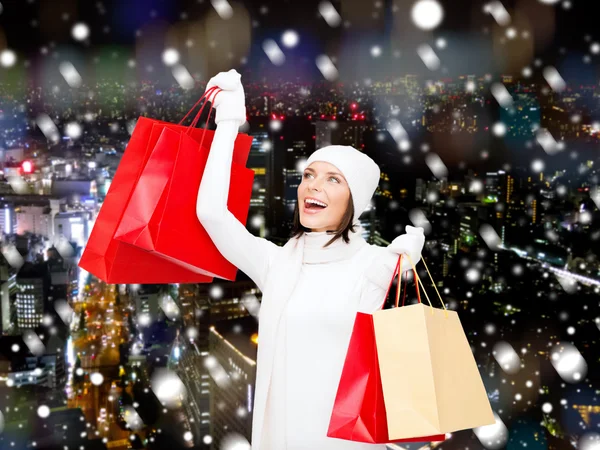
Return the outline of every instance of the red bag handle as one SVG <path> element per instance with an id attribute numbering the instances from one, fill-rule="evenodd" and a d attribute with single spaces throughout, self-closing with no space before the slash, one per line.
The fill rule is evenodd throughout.
<path id="1" fill-rule="evenodd" d="M 204 128 L 204 130 L 200 144 L 202 146 L 210 118 L 214 105 L 214 100 L 218 94 L 223 90 L 217 86 L 213 86 L 206 91 L 191 109 L 177 125 L 180 125 L 202 100 L 209 100 L 210 94 L 217 91 L 213 99 L 207 118 Z M 191 130 L 195 128 L 197 124 L 207 102 L 205 101 L 190 125 L 186 130 L 186 134 L 190 134 Z"/>
<path id="2" fill-rule="evenodd" d="M 223 90 L 217 87 L 216 93 L 211 102 L 211 106 L 207 116 L 206 122 L 204 126 L 204 130 L 200 144 L 202 146 L 205 135 L 208 128 L 208 124 L 214 105 L 214 101 L 216 97 Z M 196 127 L 203 110 L 206 105 L 206 101 L 192 122 L 186 133 L 188 136 L 192 129 Z M 209 94 L 215 91 L 211 88 Z M 207 99 L 208 101 L 208 96 Z"/>
<path id="3" fill-rule="evenodd" d="M 205 91 L 205 92 L 200 98 L 188 112 L 181 120 L 178 124 L 178 125 L 182 125 L 183 122 L 190 114 L 202 101 L 206 96 L 211 94 L 215 89 L 218 89 L 218 86 L 214 86 Z"/>
<path id="4" fill-rule="evenodd" d="M 383 307 L 388 296 L 393 282 L 397 273 L 398 275 L 398 280 L 396 292 L 396 296 L 395 307 L 398 308 L 399 299 L 399 295 L 401 288 L 401 275 L 400 270 L 403 254 L 400 254 L 392 278 L 388 287 L 382 304 L 379 309 L 383 309 Z M 413 273 L 415 282 L 415 286 L 417 294 L 418 302 L 421 303 L 420 293 L 418 287 L 418 277 L 415 269 L 413 265 Z M 404 306 L 404 304 L 406 293 L 406 289 L 404 290 L 402 306 Z M 405 276 L 405 282 L 407 282 L 407 273 Z"/>

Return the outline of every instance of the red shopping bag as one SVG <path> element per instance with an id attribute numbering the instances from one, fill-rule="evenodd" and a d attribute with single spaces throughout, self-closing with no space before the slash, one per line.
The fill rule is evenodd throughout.
<path id="1" fill-rule="evenodd" d="M 210 149 L 201 139 L 195 139 L 188 133 L 164 128 L 135 188 L 115 236 L 119 240 L 140 248 L 200 273 L 229 280 L 235 280 L 237 268 L 222 256 L 199 221 L 196 214 L 196 201 L 200 184 Z M 228 209 L 242 224 L 246 224 L 255 172 L 233 161 L 230 176 L 231 181 L 228 199 Z M 251 139 L 245 139 L 246 135 L 238 135 L 236 146 L 246 152 L 250 151 Z"/>
<path id="2" fill-rule="evenodd" d="M 386 412 L 379 366 L 375 334 L 372 315 L 358 312 L 355 321 L 329 425 L 327 436 L 352 441 L 378 444 L 402 442 L 420 442 L 441 441 L 445 440 L 445 434 L 416 437 L 390 441 L 388 433 Z M 393 280 L 400 266 L 401 255 L 384 299 L 387 299 Z M 396 296 L 398 300 L 400 279 L 399 275 Z"/>
<path id="3" fill-rule="evenodd" d="M 139 118 L 116 172 L 78 265 L 82 268 L 108 283 L 142 284 L 147 283 L 208 283 L 212 281 L 211 277 L 190 270 L 113 238 L 131 194 L 146 162 L 149 158 L 159 135 L 156 131 L 165 128 L 173 130 L 188 130 L 189 127 L 180 125 L 194 108 L 203 100 L 204 95 L 178 125 L 144 117 Z M 192 137 L 196 138 L 205 132 L 206 142 L 211 143 L 214 136 L 214 131 L 198 129 L 192 129 L 190 133 Z M 246 164 L 248 153 L 235 148 L 233 158 L 239 164 Z M 252 139 L 249 135 L 246 139 Z"/>

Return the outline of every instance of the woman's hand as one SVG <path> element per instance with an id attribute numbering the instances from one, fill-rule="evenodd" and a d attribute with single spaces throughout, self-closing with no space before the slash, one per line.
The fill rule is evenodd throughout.
<path id="1" fill-rule="evenodd" d="M 220 91 L 216 89 L 206 97 L 213 105 L 216 110 L 215 123 L 218 125 L 221 120 L 237 120 L 241 126 L 246 122 L 246 117 L 245 96 L 243 87 L 241 83 L 241 75 L 234 68 L 227 72 L 221 72 L 210 79 L 206 87 L 205 92 L 215 85 L 223 91 Z"/>
<path id="2" fill-rule="evenodd" d="M 372 262 L 367 268 L 365 274 L 366 278 L 373 284 L 385 291 L 389 286 L 391 281 L 395 275 L 395 270 L 398 263 L 400 254 L 410 255 L 410 262 L 408 257 L 403 257 L 400 268 L 400 274 L 402 274 L 407 270 L 412 270 L 411 262 L 415 267 L 422 257 L 421 253 L 425 243 L 424 229 L 421 227 L 413 227 L 409 225 L 406 228 L 406 233 L 397 237 L 386 247 L 378 246 L 374 245 L 376 253 Z M 374 304 L 366 308 L 368 309 L 372 306 L 375 308 Z"/>
<path id="3" fill-rule="evenodd" d="M 390 244 L 387 249 L 398 255 L 403 254 L 409 255 L 410 259 L 415 266 L 420 259 L 422 250 L 424 246 L 425 239 L 423 227 L 413 227 L 407 224 L 406 229 L 406 233 L 395 238 Z M 410 264 L 407 260 L 406 262 L 410 268 Z"/>

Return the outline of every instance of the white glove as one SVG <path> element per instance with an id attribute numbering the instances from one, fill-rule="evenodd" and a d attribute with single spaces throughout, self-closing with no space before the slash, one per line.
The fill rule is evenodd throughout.
<path id="1" fill-rule="evenodd" d="M 241 83 L 241 75 L 234 68 L 227 72 L 221 72 L 210 79 L 206 87 L 205 92 L 214 86 L 218 86 L 222 91 L 216 89 L 206 97 L 216 109 L 215 123 L 218 125 L 221 120 L 235 120 L 239 122 L 240 126 L 246 122 L 246 117 L 245 96 L 243 87 Z"/>
<path id="2" fill-rule="evenodd" d="M 396 262 L 397 264 L 399 254 L 409 255 L 410 259 L 406 258 L 403 258 L 402 263 L 402 269 L 411 269 L 412 267 L 410 261 L 416 266 L 421 258 L 421 253 L 425 243 L 424 228 L 422 227 L 413 227 L 407 224 L 406 229 L 406 233 L 397 237 L 388 245 L 387 249 L 396 254 Z"/>
<path id="3" fill-rule="evenodd" d="M 372 262 L 366 270 L 365 275 L 375 285 L 384 290 L 388 288 L 395 273 L 395 269 L 398 263 L 400 254 L 408 254 L 415 267 L 421 258 L 421 253 L 425 240 L 424 231 L 422 227 L 413 227 L 409 225 L 406 228 L 407 233 L 397 237 L 386 247 L 376 246 L 377 254 Z M 403 257 L 400 272 L 401 276 L 407 270 L 413 269 L 408 257 Z"/>

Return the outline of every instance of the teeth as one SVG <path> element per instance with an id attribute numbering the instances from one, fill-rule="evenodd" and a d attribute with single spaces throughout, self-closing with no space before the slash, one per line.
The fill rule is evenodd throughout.
<path id="1" fill-rule="evenodd" d="M 311 199 L 307 199 L 306 198 L 305 203 L 310 203 L 319 205 L 325 207 L 327 207 L 327 205 L 321 202 Z"/>

